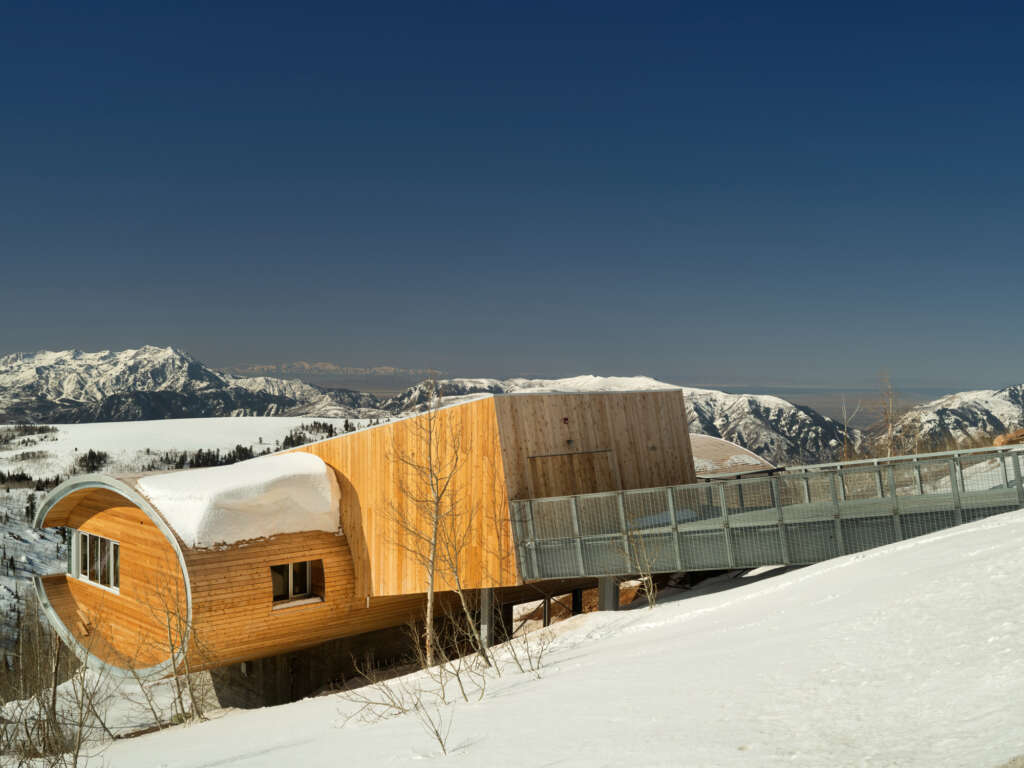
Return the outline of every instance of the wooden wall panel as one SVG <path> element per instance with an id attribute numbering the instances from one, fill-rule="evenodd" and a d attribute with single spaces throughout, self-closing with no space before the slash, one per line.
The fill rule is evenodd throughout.
<path id="1" fill-rule="evenodd" d="M 427 448 L 426 425 L 430 415 L 419 415 L 295 449 L 315 454 L 336 470 L 341 490 L 341 522 L 355 566 L 354 591 L 359 595 L 388 596 L 421 593 L 427 590 L 426 571 L 410 550 L 423 545 L 396 523 L 397 519 L 417 520 L 417 506 L 409 499 L 426 491 L 413 470 L 398 459 L 416 456 L 414 461 L 424 465 Z M 466 543 L 460 567 L 462 586 L 467 589 L 518 584 L 511 537 L 504 471 L 493 398 L 488 397 L 435 411 L 433 452 L 449 459 L 456 441 L 462 462 L 446 498 L 455 502 Z M 444 579 L 435 588 L 448 589 L 455 585 Z M 420 515 L 421 530 L 428 520 Z"/>
<path id="2" fill-rule="evenodd" d="M 85 648 L 102 660 L 121 666 L 146 667 L 165 661 L 170 654 L 167 638 L 168 619 L 185 614 L 185 586 L 175 551 L 161 532 L 146 515 L 117 494 L 103 489 L 89 489 L 70 494 L 57 515 L 48 515 L 46 523 L 65 525 L 119 542 L 119 593 L 85 581 L 57 573 L 47 583 L 47 594 L 62 620 Z"/>
<path id="3" fill-rule="evenodd" d="M 681 390 L 660 390 L 647 392 L 567 394 L 540 394 L 520 393 L 494 398 L 509 495 L 513 499 L 534 498 L 542 495 L 541 490 L 574 487 L 578 493 L 649 487 L 696 482 L 683 397 Z M 544 480 L 542 489 L 532 489 L 531 458 L 571 453 L 584 454 L 610 451 L 612 475 L 596 471 L 596 465 L 563 463 L 563 469 L 574 476 L 559 483 Z"/>
<path id="4" fill-rule="evenodd" d="M 412 619 L 422 619 L 425 601 L 423 594 L 367 598 L 355 593 L 353 561 L 345 536 L 319 532 L 281 535 L 226 550 L 190 550 L 186 555 L 192 590 L 196 644 L 193 662 L 201 666 L 217 666 L 310 647 L 334 639 L 405 624 Z M 325 587 L 324 600 L 318 603 L 274 606 L 269 566 L 274 564 L 318 559 L 323 561 Z"/>

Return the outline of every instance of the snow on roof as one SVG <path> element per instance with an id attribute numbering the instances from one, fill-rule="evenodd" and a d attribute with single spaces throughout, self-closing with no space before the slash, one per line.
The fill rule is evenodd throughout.
<path id="1" fill-rule="evenodd" d="M 226 466 L 141 476 L 136 482 L 138 489 L 148 497 L 174 531 L 191 547 L 207 547 L 287 533 L 314 531 L 338 532 L 339 528 L 339 505 L 340 493 L 334 473 L 320 458 L 308 453 L 298 452 L 261 457 Z"/>
<path id="2" fill-rule="evenodd" d="M 700 475 L 718 474 L 732 472 L 737 474 L 772 469 L 773 465 L 756 454 L 741 446 L 723 439 L 707 435 L 690 433 L 690 438 L 696 472 Z"/>
<path id="3" fill-rule="evenodd" d="M 505 382 L 507 392 L 511 394 L 522 393 L 616 392 L 626 392 L 671 389 L 681 389 L 674 385 L 661 382 L 646 376 L 620 377 L 605 377 L 590 375 L 582 375 L 574 377 L 559 379 L 510 379 Z"/>

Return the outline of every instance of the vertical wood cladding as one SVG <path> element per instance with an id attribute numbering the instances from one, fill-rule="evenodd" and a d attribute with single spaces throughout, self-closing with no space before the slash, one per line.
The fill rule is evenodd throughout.
<path id="1" fill-rule="evenodd" d="M 679 389 L 646 392 L 574 394 L 519 394 L 494 398 L 501 440 L 509 497 L 515 499 L 682 484 L 696 482 L 683 395 Z M 608 452 L 611 471 L 605 469 L 600 452 Z M 589 454 L 590 458 L 577 457 L 565 458 L 569 454 Z M 549 494 L 552 489 L 567 492 Z"/>
<path id="2" fill-rule="evenodd" d="M 425 426 L 430 415 L 418 415 L 295 449 L 315 454 L 336 470 L 341 490 L 341 523 L 351 550 L 355 569 L 354 588 L 359 595 L 389 596 L 426 592 L 426 575 L 418 559 L 409 552 L 417 543 L 396 520 L 417 521 L 425 532 L 428 521 L 410 497 L 427 495 L 422 478 L 399 458 L 425 464 L 428 447 Z M 511 537 L 505 480 L 493 398 L 486 398 L 437 410 L 433 416 L 433 450 L 442 463 L 451 457 L 456 441 L 462 459 L 445 499 L 456 504 L 459 523 L 466 540 L 459 574 L 465 589 L 518 584 Z M 453 587 L 444 579 L 437 589 Z"/>

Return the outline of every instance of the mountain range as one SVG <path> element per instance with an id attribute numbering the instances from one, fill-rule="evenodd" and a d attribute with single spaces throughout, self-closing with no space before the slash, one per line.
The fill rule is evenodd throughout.
<path id="1" fill-rule="evenodd" d="M 293 378 L 246 376 L 215 370 L 176 348 L 147 346 L 123 351 L 84 352 L 75 350 L 9 354 L 0 358 L 0 422 L 72 423 L 215 416 L 280 415 L 340 418 L 384 418 L 423 408 L 431 396 L 425 380 L 387 397 L 357 390 L 326 387 Z M 715 390 L 684 387 L 691 432 L 707 434 L 736 442 L 778 465 L 836 460 L 845 441 L 855 451 L 878 437 L 842 425 L 810 408 L 770 395 L 731 394 Z M 964 392 L 917 406 L 902 417 L 894 431 L 905 444 L 916 434 L 918 443 L 937 446 L 944 441 L 963 446 L 1024 425 L 1024 393 L 1021 386 L 995 391 Z M 481 379 L 459 378 L 435 380 L 443 398 L 524 391 L 589 391 L 655 389 L 675 386 L 649 378 L 580 376 L 566 379 Z"/>

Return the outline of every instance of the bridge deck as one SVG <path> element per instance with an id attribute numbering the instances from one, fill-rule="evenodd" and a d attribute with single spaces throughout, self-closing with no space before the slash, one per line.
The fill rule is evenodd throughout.
<path id="1" fill-rule="evenodd" d="M 1021 480 L 1024 451 L 1008 450 L 888 458 L 876 464 L 853 463 L 786 471 L 775 476 L 559 498 L 516 501 L 512 505 L 513 528 L 522 576 L 525 580 L 750 567 L 780 564 L 807 564 L 887 544 L 1024 507 L 1024 485 Z"/>

